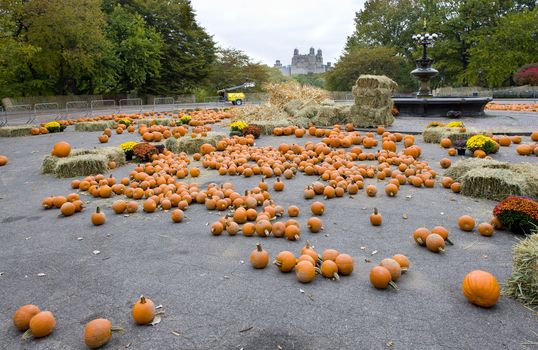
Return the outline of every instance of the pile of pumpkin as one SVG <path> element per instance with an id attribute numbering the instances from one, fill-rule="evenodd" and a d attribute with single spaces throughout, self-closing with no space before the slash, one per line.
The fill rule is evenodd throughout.
<path id="1" fill-rule="evenodd" d="M 42 338 L 50 335 L 56 327 L 56 319 L 51 311 L 41 311 L 38 306 L 31 304 L 27 304 L 17 309 L 12 318 L 13 324 L 19 331 L 24 332 L 23 339 L 36 338 Z M 107 319 L 99 318 L 88 322 L 85 327 L 83 335 L 85 344 L 90 348 L 95 349 L 99 348 L 107 344 L 110 340 L 112 336 L 112 332 L 123 331 L 123 329 L 118 327 L 113 327 L 111 322 Z M 134 322 L 138 325 L 150 325 L 158 314 L 154 302 L 150 299 L 142 295 L 135 303 L 132 308 L 131 312 Z"/>
<path id="2" fill-rule="evenodd" d="M 493 102 L 489 102 L 485 107 L 486 110 L 499 110 L 506 111 L 527 112 L 538 112 L 538 104 L 498 104 Z"/>
<path id="3" fill-rule="evenodd" d="M 354 267 L 354 263 L 353 259 L 350 255 L 341 253 L 334 249 L 327 249 L 320 255 L 315 251 L 308 241 L 301 251 L 298 259 L 291 251 L 283 251 L 277 254 L 273 263 L 281 272 L 287 273 L 295 269 L 297 280 L 302 283 L 309 283 L 313 281 L 317 275 L 321 275 L 326 278 L 336 280 L 340 279 L 339 275 L 348 276 L 353 272 Z M 250 263 L 256 269 L 263 269 L 269 264 L 269 253 L 263 249 L 258 242 L 255 249 L 250 255 Z"/>

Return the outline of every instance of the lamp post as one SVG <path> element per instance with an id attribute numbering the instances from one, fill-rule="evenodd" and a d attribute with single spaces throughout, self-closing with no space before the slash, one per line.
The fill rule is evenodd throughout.
<path id="1" fill-rule="evenodd" d="M 438 37 L 438 35 L 434 33 L 432 34 L 426 32 L 426 33 L 414 35 L 413 34 L 412 39 L 422 46 L 422 57 L 416 60 L 416 68 L 410 73 L 420 81 L 420 87 L 417 93 L 417 98 L 430 98 L 433 96 L 430 89 L 429 85 L 429 81 L 439 73 L 436 69 L 432 68 L 433 60 L 427 56 L 427 47 L 433 44 L 433 43 Z"/>

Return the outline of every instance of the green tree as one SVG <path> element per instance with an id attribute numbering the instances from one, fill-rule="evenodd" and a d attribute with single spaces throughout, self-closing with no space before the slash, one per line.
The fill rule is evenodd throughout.
<path id="1" fill-rule="evenodd" d="M 196 21 L 195 14 L 189 0 L 171 0 L 167 1 L 157 0 L 121 0 L 124 6 L 141 15 L 149 26 L 153 27 L 160 35 L 164 42 L 161 59 L 161 67 L 159 77 L 152 78 L 147 88 L 149 92 L 162 95 L 171 94 L 177 94 L 194 91 L 209 74 L 211 66 L 215 59 L 215 46 L 212 38 Z"/>
<path id="2" fill-rule="evenodd" d="M 397 55 L 394 49 L 389 47 L 378 46 L 369 48 L 356 48 L 345 54 L 340 58 L 332 70 L 326 73 L 326 86 L 329 90 L 336 91 L 350 91 L 359 76 L 365 74 L 386 75 L 398 83 L 400 91 L 409 91 L 415 88 L 416 84 L 410 74 L 411 66 L 407 60 L 401 55 Z"/>
<path id="3" fill-rule="evenodd" d="M 109 38 L 114 45 L 114 52 L 118 60 L 116 69 L 116 73 L 119 77 L 118 82 L 117 91 L 134 93 L 143 92 L 150 79 L 158 79 L 161 66 L 161 54 L 163 46 L 163 42 L 159 34 L 152 28 L 146 25 L 145 21 L 140 15 L 130 12 L 118 4 L 114 7 L 112 11 L 108 16 L 108 21 L 107 34 Z"/>
<path id="4" fill-rule="evenodd" d="M 322 73 L 313 74 L 315 73 L 310 73 L 308 74 L 302 74 L 293 76 L 293 80 L 297 81 L 298 82 L 302 85 L 309 85 L 317 87 L 322 88 L 326 85 L 325 84 L 324 74 Z"/>
<path id="5" fill-rule="evenodd" d="M 116 77 L 114 70 L 115 61 L 111 44 L 104 35 L 104 30 L 106 23 L 100 5 L 100 0 L 32 0 L 24 3 L 22 23 L 24 28 L 16 39 L 20 42 L 29 44 L 39 49 L 39 54 L 32 55 L 28 63 L 28 69 L 31 74 L 30 80 L 37 82 L 43 82 L 42 86 L 47 88 L 37 93 L 75 94 L 84 93 L 107 92 L 115 85 Z"/>
<path id="6" fill-rule="evenodd" d="M 536 44 L 538 40 L 538 8 L 533 9 L 535 10 L 512 13 L 502 18 L 491 33 L 480 38 L 476 46 L 470 48 L 470 61 L 464 73 L 464 79 L 470 84 L 478 84 L 490 87 L 498 87 L 512 82 L 512 75 L 523 65 L 538 61 L 538 48 Z"/>

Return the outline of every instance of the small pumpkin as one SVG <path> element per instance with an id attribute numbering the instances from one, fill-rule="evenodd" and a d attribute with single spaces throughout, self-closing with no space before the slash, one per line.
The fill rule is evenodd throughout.
<path id="1" fill-rule="evenodd" d="M 402 254 L 396 254 L 391 258 L 398 262 L 401 268 L 402 272 L 403 273 L 407 271 L 409 269 L 410 265 L 410 261 L 407 256 L 406 256 Z"/>
<path id="2" fill-rule="evenodd" d="M 292 205 L 288 207 L 288 215 L 291 217 L 295 217 L 299 216 L 300 211 L 298 207 L 294 205 Z"/>
<path id="3" fill-rule="evenodd" d="M 325 208 L 324 204 L 318 201 L 317 201 L 311 204 L 311 210 L 314 215 L 323 215 Z"/>
<path id="4" fill-rule="evenodd" d="M 252 266 L 256 269 L 262 269 L 266 267 L 269 261 L 269 255 L 267 251 L 263 250 L 260 243 L 259 243 L 257 244 L 256 245 L 256 249 L 251 253 L 250 258 L 250 262 Z"/>
<path id="5" fill-rule="evenodd" d="M 352 257 L 350 255 L 346 254 L 340 254 L 336 257 L 335 262 L 338 266 L 338 270 L 339 274 L 344 275 L 349 275 L 353 272 L 354 266 L 354 261 Z"/>
<path id="6" fill-rule="evenodd" d="M 428 249 L 429 250 L 436 253 L 443 252 L 444 252 L 445 245 L 445 241 L 440 235 L 433 233 L 429 235 L 428 235 L 425 242 Z"/>
<path id="7" fill-rule="evenodd" d="M 283 191 L 285 186 L 283 182 L 282 183 L 278 177 L 276 180 L 277 181 L 273 183 L 273 189 L 278 192 Z"/>
<path id="8" fill-rule="evenodd" d="M 304 261 L 299 261 L 295 267 L 297 280 L 302 283 L 309 283 L 314 279 L 316 274 L 316 269 L 310 262 L 302 260 Z"/>
<path id="9" fill-rule="evenodd" d="M 29 338 L 31 336 L 38 338 L 44 337 L 50 335 L 53 331 L 56 325 L 56 321 L 52 312 L 48 311 L 41 311 L 31 318 L 29 324 L 29 328 L 23 335 L 23 339 Z"/>
<path id="10" fill-rule="evenodd" d="M 178 223 L 182 221 L 184 217 L 184 213 L 183 210 L 179 209 L 174 209 L 171 213 L 171 219 L 173 222 Z"/>
<path id="11" fill-rule="evenodd" d="M 495 276 L 488 272 L 480 270 L 474 270 L 466 275 L 463 280 L 461 288 L 464 295 L 470 302 L 476 305 L 487 308 L 494 306 L 497 302 L 500 296 L 500 286 Z"/>
<path id="12" fill-rule="evenodd" d="M 371 197 L 375 197 L 377 193 L 377 187 L 374 185 L 368 185 L 365 190 L 368 196 Z"/>
<path id="13" fill-rule="evenodd" d="M 63 216 L 70 216 L 74 214 L 76 212 L 76 208 L 74 204 L 70 202 L 66 202 L 61 206 L 60 211 L 61 212 Z"/>
<path id="14" fill-rule="evenodd" d="M 482 222 L 484 223 L 481 223 L 477 226 L 477 230 L 481 236 L 491 237 L 493 235 L 494 231 L 494 227 L 490 223 Z"/>
<path id="15" fill-rule="evenodd" d="M 132 316 L 136 324 L 141 325 L 146 325 L 152 322 L 155 316 L 155 306 L 152 300 L 142 295 L 135 303 L 132 308 Z"/>
<path id="16" fill-rule="evenodd" d="M 434 233 L 440 235 L 445 241 L 451 245 L 455 245 L 450 241 L 450 239 L 448 238 L 449 232 L 445 227 L 441 226 L 435 226 L 431 231 L 431 233 Z"/>
<path id="17" fill-rule="evenodd" d="M 307 222 L 307 226 L 309 230 L 313 233 L 316 233 L 321 231 L 322 229 L 323 231 L 323 223 L 321 219 L 317 217 L 311 217 Z"/>
<path id="18" fill-rule="evenodd" d="M 321 257 L 322 261 L 329 260 L 336 261 L 336 259 L 340 254 L 337 250 L 333 249 L 328 249 L 324 250 Z"/>
<path id="19" fill-rule="evenodd" d="M 103 225 L 106 221 L 106 217 L 104 213 L 103 214 L 98 206 L 95 213 L 92 213 L 91 218 L 91 223 L 92 221 L 93 225 L 98 226 Z"/>
<path id="20" fill-rule="evenodd" d="M 395 282 L 398 281 L 401 276 L 402 270 L 401 265 L 395 260 L 391 258 L 387 258 L 385 259 L 384 259 L 380 262 L 380 266 L 382 266 L 388 269 L 391 275 L 391 280 Z"/>
<path id="21" fill-rule="evenodd" d="M 413 238 L 419 245 L 424 246 L 426 245 L 426 240 L 427 238 L 431 233 L 427 228 L 421 227 L 417 229 L 416 229 L 413 234 Z"/>
<path id="22" fill-rule="evenodd" d="M 473 230 L 476 224 L 475 219 L 468 215 L 464 215 L 458 218 L 458 225 L 461 230 L 469 232 Z"/>
<path id="23" fill-rule="evenodd" d="M 24 332 L 28 330 L 31 318 L 40 312 L 40 308 L 32 304 L 28 304 L 22 306 L 18 309 L 14 313 L 12 318 L 14 326 L 20 331 Z"/>
<path id="24" fill-rule="evenodd" d="M 370 219 L 371 225 L 376 226 L 380 226 L 382 223 L 382 217 L 379 213 L 377 208 L 374 208 L 374 210 L 372 214 L 370 215 Z"/>
<path id="25" fill-rule="evenodd" d="M 1 155 L 0 156 L 0 166 L 4 166 L 8 164 L 9 160 L 8 157 Z"/>
<path id="26" fill-rule="evenodd" d="M 369 277 L 370 281 L 373 286 L 378 289 L 386 289 L 390 285 L 397 290 L 396 284 L 391 280 L 391 273 L 386 267 L 382 266 L 376 266 L 371 269 Z"/>
<path id="27" fill-rule="evenodd" d="M 451 160 L 447 158 L 444 158 L 440 160 L 440 166 L 444 169 L 449 168 L 451 165 Z"/>
<path id="28" fill-rule="evenodd" d="M 106 319 L 95 319 L 88 322 L 84 330 L 84 339 L 86 346 L 92 349 L 96 349 L 101 347 L 107 344 L 110 340 L 112 336 L 112 332 L 121 331 L 123 330 L 117 327 L 113 327 L 110 321 Z"/>
<path id="29" fill-rule="evenodd" d="M 291 252 L 287 251 L 282 251 L 276 256 L 274 261 L 273 264 L 282 272 L 290 272 L 295 266 L 297 262 L 296 256 Z"/>
<path id="30" fill-rule="evenodd" d="M 53 149 L 51 153 L 52 155 L 60 158 L 64 157 L 68 157 L 71 151 L 71 147 L 70 144 L 64 141 L 62 141 L 55 144 L 54 143 Z"/>

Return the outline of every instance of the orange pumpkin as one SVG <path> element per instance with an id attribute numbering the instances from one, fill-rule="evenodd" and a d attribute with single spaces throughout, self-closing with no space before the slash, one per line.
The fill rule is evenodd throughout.
<path id="1" fill-rule="evenodd" d="M 70 144 L 64 141 L 62 141 L 55 144 L 54 145 L 51 154 L 57 157 L 68 157 L 71 151 L 71 147 Z"/>
<path id="2" fill-rule="evenodd" d="M 500 295 L 500 286 L 495 276 L 488 272 L 480 270 L 476 270 L 469 273 L 465 276 L 461 287 L 464 295 L 470 302 L 476 305 L 487 308 L 494 306 L 497 302 Z"/>

